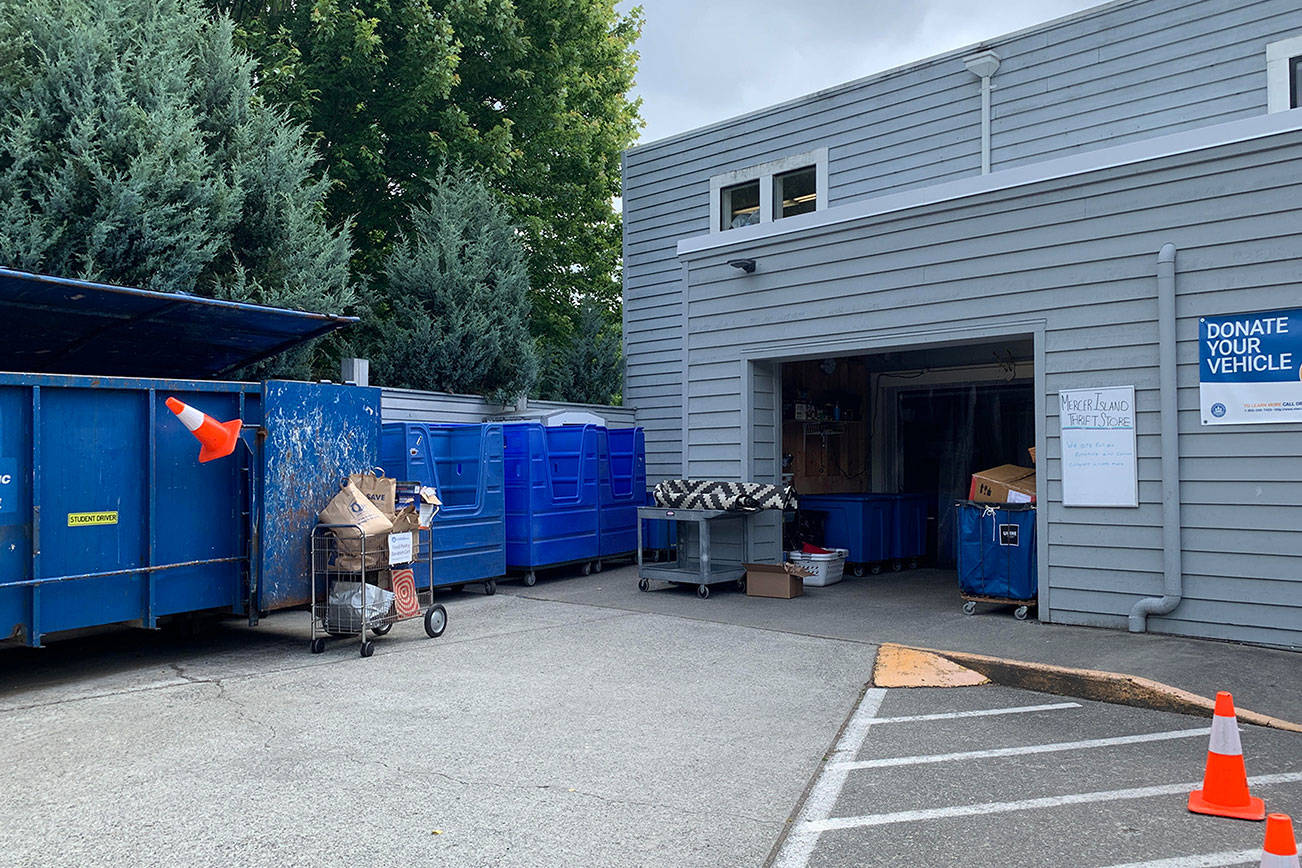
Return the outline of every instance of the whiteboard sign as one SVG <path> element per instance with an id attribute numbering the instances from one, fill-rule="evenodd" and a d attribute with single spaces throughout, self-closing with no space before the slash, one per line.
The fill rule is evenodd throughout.
<path id="1" fill-rule="evenodd" d="M 1138 507 L 1134 386 L 1059 391 L 1062 458 L 1063 506 Z"/>

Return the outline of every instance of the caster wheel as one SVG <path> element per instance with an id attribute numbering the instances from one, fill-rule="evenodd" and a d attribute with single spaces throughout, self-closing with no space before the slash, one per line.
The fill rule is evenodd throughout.
<path id="1" fill-rule="evenodd" d="M 917 569 L 919 565 L 918 559 L 909 560 L 907 565 L 909 570 Z"/>
<path id="2" fill-rule="evenodd" d="M 857 577 L 862 577 L 865 573 L 865 568 L 861 565 L 857 565 L 853 567 L 853 575 Z"/>
<path id="3" fill-rule="evenodd" d="M 318 637 L 313 639 L 310 646 L 311 653 L 315 654 L 319 654 L 324 652 L 326 645 L 326 639 Z"/>
<path id="4" fill-rule="evenodd" d="M 708 585 L 702 584 L 698 585 L 697 592 L 698 596 L 702 599 L 708 599 L 710 595 L 710 589 Z"/>
<path id="5" fill-rule="evenodd" d="M 450 590 L 453 592 L 458 593 L 462 591 L 464 586 L 459 584 L 451 586 Z"/>
<path id="6" fill-rule="evenodd" d="M 383 636 L 389 633 L 394 625 L 391 624 L 385 624 L 370 628 L 372 633 L 372 634 L 378 637 Z"/>
<path id="7" fill-rule="evenodd" d="M 660 552 L 657 550 L 651 552 L 649 559 L 653 562 L 659 562 L 661 558 Z"/>
<path id="8" fill-rule="evenodd" d="M 736 587 L 739 592 L 745 592 L 746 588 L 746 582 L 744 578 L 736 580 Z"/>
<path id="9" fill-rule="evenodd" d="M 447 614 L 445 608 L 441 604 L 433 606 L 426 611 L 424 618 L 424 627 L 427 634 L 430 638 L 436 638 L 444 633 L 447 623 Z"/>
<path id="10" fill-rule="evenodd" d="M 976 609 L 976 603 L 973 601 L 967 601 L 963 603 L 962 608 L 963 613 L 967 615 L 973 615 Z"/>
<path id="11" fill-rule="evenodd" d="M 904 565 L 902 561 L 896 560 L 891 563 L 891 567 L 892 571 L 897 572 L 902 570 Z"/>
<path id="12" fill-rule="evenodd" d="M 491 596 L 495 594 L 497 589 L 496 580 L 490 580 L 484 583 L 484 594 L 487 596 Z"/>
<path id="13" fill-rule="evenodd" d="M 368 658 L 373 655 L 375 647 L 373 641 L 367 640 L 361 644 L 360 653 L 363 658 Z"/>
<path id="14" fill-rule="evenodd" d="M 876 575 L 880 574 L 882 570 L 882 566 L 879 564 L 873 564 L 870 568 L 870 572 L 872 575 Z"/>
<path id="15" fill-rule="evenodd" d="M 592 567 L 592 572 L 600 573 L 603 569 L 603 561 L 594 561 Z"/>
<path id="16" fill-rule="evenodd" d="M 536 583 L 537 579 L 534 572 L 531 571 L 526 573 L 523 580 L 524 585 L 528 587 L 533 587 Z"/>
<path id="17" fill-rule="evenodd" d="M 1022 621 L 1027 619 L 1029 612 L 1029 606 L 1018 606 L 1014 611 L 1014 616 L 1016 620 Z"/>
<path id="18" fill-rule="evenodd" d="M 650 590 L 650 584 L 648 579 L 643 578 L 638 581 L 638 588 L 640 591 L 647 592 Z"/>
<path id="19" fill-rule="evenodd" d="M 591 562 L 586 562 L 580 565 L 579 570 L 580 575 L 587 576 L 591 574 L 593 570 L 593 566 Z"/>

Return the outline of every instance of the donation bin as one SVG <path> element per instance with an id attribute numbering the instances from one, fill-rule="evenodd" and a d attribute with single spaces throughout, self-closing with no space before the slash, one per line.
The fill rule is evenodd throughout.
<path id="1" fill-rule="evenodd" d="M 975 602 L 995 602 L 1017 605 L 1015 615 L 1020 619 L 1025 618 L 1029 607 L 1037 601 L 1036 508 L 1028 504 L 993 504 L 961 501 L 956 503 L 957 565 L 960 594 L 966 601 L 964 611 L 968 614 L 975 612 Z"/>
<path id="2" fill-rule="evenodd" d="M 645 443 L 643 429 L 635 427 L 615 429 L 598 428 L 600 493 L 599 510 L 599 546 L 598 555 L 600 559 L 635 556 L 637 546 L 637 507 L 642 505 L 646 488 Z"/>
<path id="3" fill-rule="evenodd" d="M 856 576 L 862 576 L 867 569 L 874 573 L 880 572 L 882 562 L 888 561 L 892 556 L 891 538 L 895 506 L 888 496 L 864 493 L 845 494 L 800 495 L 798 508 L 802 512 L 818 512 L 825 516 L 822 546 L 829 548 L 847 549 L 849 553 L 846 559 Z"/>

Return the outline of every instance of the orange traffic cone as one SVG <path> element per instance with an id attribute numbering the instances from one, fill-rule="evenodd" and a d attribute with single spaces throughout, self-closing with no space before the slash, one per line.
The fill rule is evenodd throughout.
<path id="1" fill-rule="evenodd" d="M 165 400 L 167 406 L 201 443 L 201 448 L 198 459 L 200 463 L 228 456 L 234 452 L 243 423 L 238 419 L 222 423 L 171 396 Z"/>
<path id="2" fill-rule="evenodd" d="M 1273 813 L 1267 816 L 1265 838 L 1260 868 L 1302 868 L 1299 864 L 1299 857 L 1291 820 L 1287 814 Z"/>
<path id="3" fill-rule="evenodd" d="M 1212 815 L 1250 820 L 1262 820 L 1265 816 L 1263 799 L 1250 796 L 1232 695 L 1223 691 L 1217 693 L 1203 785 L 1203 789 L 1192 791 L 1188 801 L 1188 811 Z"/>

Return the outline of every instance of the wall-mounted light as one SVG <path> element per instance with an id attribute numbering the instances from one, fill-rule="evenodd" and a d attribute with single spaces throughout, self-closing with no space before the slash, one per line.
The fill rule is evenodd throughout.
<path id="1" fill-rule="evenodd" d="M 742 258 L 728 261 L 728 265 L 739 269 L 748 274 L 753 273 L 756 269 L 756 261 L 751 258 Z"/>

